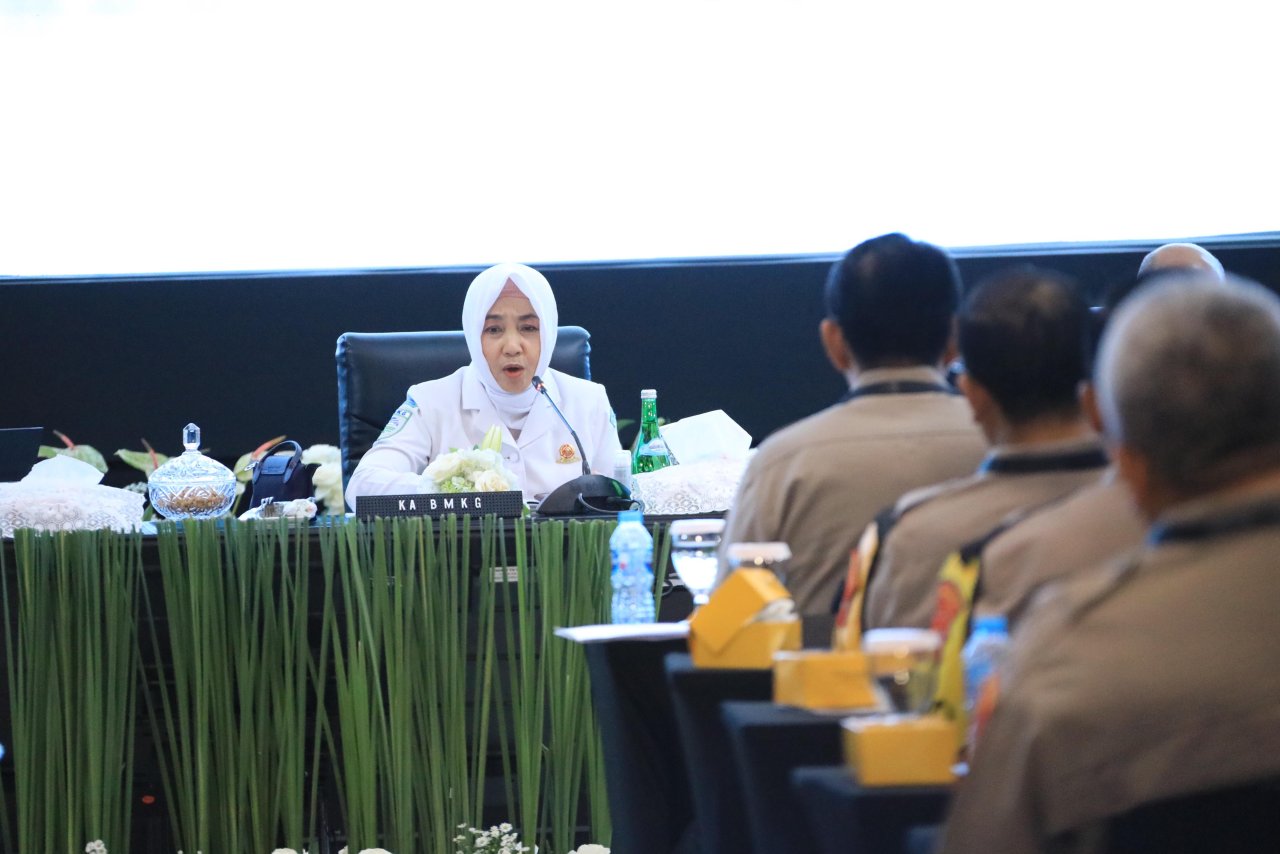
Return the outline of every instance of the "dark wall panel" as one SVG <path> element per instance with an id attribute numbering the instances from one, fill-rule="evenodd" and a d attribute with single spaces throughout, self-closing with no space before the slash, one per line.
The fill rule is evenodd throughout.
<path id="1" fill-rule="evenodd" d="M 109 454 L 121 447 L 138 448 L 144 436 L 163 452 L 178 451 L 181 427 L 190 419 L 200 424 L 213 454 L 228 461 L 282 432 L 306 444 L 337 441 L 334 342 L 341 332 L 457 328 L 465 289 L 475 270 L 431 270 L 22 280 L 0 280 L 1 427 L 37 424 L 58 429 Z M 593 378 L 606 384 L 620 418 L 637 418 L 640 388 L 657 387 L 661 412 L 670 419 L 721 407 L 757 438 L 834 401 L 843 385 L 825 363 L 815 329 L 822 316 L 821 289 L 831 258 L 543 266 L 557 294 L 562 322 L 581 325 L 591 330 Z M 1035 249 L 968 250 L 956 254 L 967 283 L 1011 263 L 1038 263 L 1076 275 L 1094 295 L 1133 272 L 1147 246 L 1066 246 Z M 1213 247 L 1228 267 L 1280 290 L 1280 241 L 1223 241 Z"/>

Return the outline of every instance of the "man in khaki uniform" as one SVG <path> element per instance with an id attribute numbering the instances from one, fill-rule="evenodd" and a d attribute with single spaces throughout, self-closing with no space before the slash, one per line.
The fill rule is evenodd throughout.
<path id="1" fill-rule="evenodd" d="M 1046 505 L 1098 480 L 1107 463 L 1102 445 L 1082 410 L 1076 393 L 1087 372 L 1091 320 L 1088 308 L 1073 282 L 1052 272 L 1023 268 L 993 277 L 968 295 L 958 315 L 959 344 L 965 368 L 960 384 L 992 449 L 974 475 L 907 494 L 879 524 L 878 545 L 866 584 L 862 627 L 930 627 L 937 607 L 937 579 L 944 560 L 954 550 L 991 530 L 1010 514 Z"/>
<path id="2" fill-rule="evenodd" d="M 785 540 L 792 551 L 785 580 L 802 614 L 828 615 L 857 536 L 876 512 L 908 490 L 973 470 L 984 450 L 965 401 L 948 387 L 940 369 L 948 349 L 959 292 L 959 276 L 951 259 L 939 248 L 892 233 L 861 243 L 832 268 L 825 288 L 828 317 L 820 322 L 820 335 L 831 365 L 847 379 L 850 390 L 841 401 L 772 435 L 759 448 L 746 471 L 731 511 L 723 543 Z M 721 581 L 728 571 L 722 556 Z"/>
<path id="3" fill-rule="evenodd" d="M 1037 587 L 1136 549 L 1141 544 L 1146 527 L 1127 489 L 1119 482 L 1110 468 L 1100 481 L 1044 509 L 1008 521 L 979 547 L 979 578 L 974 607 L 974 615 L 1005 614 L 1012 630 Z M 1211 253 L 1196 244 L 1176 243 L 1161 245 L 1144 257 L 1133 284 L 1112 290 L 1107 296 L 1104 310 L 1110 314 L 1133 289 L 1158 276 L 1179 272 L 1200 272 L 1221 283 L 1226 278 L 1221 264 Z M 1095 428 L 1100 428 L 1091 387 L 1083 390 L 1082 402 Z"/>
<path id="4" fill-rule="evenodd" d="M 1141 544 L 1146 528 L 1129 492 L 1115 477 L 1114 471 L 1108 470 L 1101 479 L 1053 504 L 994 532 L 981 546 L 978 583 L 974 599 L 974 616 L 1004 614 L 1012 632 L 1039 587 L 1082 570 L 1093 569 L 1106 560 L 1134 550 Z"/>
<path id="5" fill-rule="evenodd" d="M 1015 639 L 994 714 L 980 739 L 969 776 L 961 785 L 944 836 L 945 852 L 1093 851 L 1105 844 L 1106 819 L 1146 803 L 1280 775 L 1280 648 L 1275 641 L 1275 605 L 1280 596 L 1280 373 L 1280 301 L 1264 289 L 1235 279 L 1224 287 L 1204 276 L 1162 282 L 1133 296 L 1120 307 L 1104 340 L 1097 371 L 1099 401 L 1119 473 L 1151 527 L 1145 545 L 1134 558 L 1077 575 L 1039 594 Z"/>

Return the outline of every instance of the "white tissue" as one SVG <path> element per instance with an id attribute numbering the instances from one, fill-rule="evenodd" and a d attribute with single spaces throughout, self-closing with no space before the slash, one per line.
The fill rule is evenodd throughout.
<path id="1" fill-rule="evenodd" d="M 751 436 L 722 410 L 716 410 L 681 419 L 661 427 L 661 435 L 680 466 L 703 461 L 729 459 L 739 460 L 747 457 L 751 443 Z"/>
<path id="2" fill-rule="evenodd" d="M 98 484 L 104 475 L 92 465 L 69 456 L 61 454 L 36 463 L 31 470 L 20 482 L 25 483 L 42 483 L 55 482 L 71 486 L 80 485 L 89 486 Z"/>

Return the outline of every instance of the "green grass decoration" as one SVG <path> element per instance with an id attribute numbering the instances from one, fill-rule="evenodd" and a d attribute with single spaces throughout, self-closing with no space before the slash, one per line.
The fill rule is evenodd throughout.
<path id="1" fill-rule="evenodd" d="M 322 557 L 337 568 L 342 601 L 348 603 L 340 631 L 332 631 L 337 703 L 340 789 L 344 792 L 349 848 L 381 846 L 400 852 L 450 850 L 458 823 L 479 823 L 482 813 L 495 657 L 493 584 L 471 576 L 472 520 L 449 517 L 436 523 L 429 519 L 378 521 L 360 533 L 354 524 L 331 534 L 345 541 L 338 548 L 322 533 Z M 478 521 L 482 563 L 492 564 L 499 527 L 493 518 Z M 469 682 L 469 662 L 478 675 Z"/>
<path id="2" fill-rule="evenodd" d="M 6 850 L 81 851 L 89 840 L 102 839 L 113 850 L 129 850 L 134 728 L 138 659 L 133 608 L 142 567 L 137 541 L 109 532 L 48 535 L 19 530 L 14 541 L 14 566 L 0 564 L 5 636 L 17 642 L 5 644 L 13 732 L 14 798 L 17 813 L 16 838 L 7 818 L 0 828 Z"/>
<path id="3" fill-rule="evenodd" d="M 608 621 L 611 592 L 608 547 L 612 523 L 448 518 L 363 522 L 327 520 L 313 532 L 285 521 L 161 523 L 155 541 L 156 565 L 143 574 L 143 536 L 105 532 L 45 535 L 22 531 L 0 559 L 0 604 L 6 637 L 4 671 L 12 701 L 14 786 L 0 790 L 0 838 L 5 850 L 81 851 L 89 840 L 103 839 L 110 851 L 129 851 L 135 720 L 150 728 L 175 850 L 255 854 L 279 847 L 318 849 L 320 803 L 336 792 L 337 814 L 328 818 L 352 851 L 380 846 L 400 854 L 450 854 L 458 826 L 511 820 L 525 841 L 553 854 L 611 837 L 601 749 L 582 647 L 553 637 L 555 627 Z M 656 592 L 670 544 L 662 529 L 655 538 Z M 503 778 L 497 791 L 487 786 L 496 770 Z"/>
<path id="4" fill-rule="evenodd" d="M 168 674 L 153 673 L 144 692 L 177 849 L 200 851 L 270 851 L 280 843 L 301 849 L 314 838 L 314 828 L 306 826 L 306 768 L 317 765 L 319 742 L 307 739 L 307 712 L 315 672 L 307 630 L 309 571 L 307 538 L 282 519 L 279 523 L 243 525 L 229 520 L 223 536 L 212 521 L 158 526 L 161 602 L 153 602 L 149 592 L 142 599 L 154 660 L 171 662 Z"/>

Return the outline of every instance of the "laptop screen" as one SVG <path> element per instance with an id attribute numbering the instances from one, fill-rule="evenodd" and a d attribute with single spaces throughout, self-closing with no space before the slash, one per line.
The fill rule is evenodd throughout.
<path id="1" fill-rule="evenodd" d="M 22 428 L 0 428 L 0 482 L 11 482 L 19 480 L 29 473 L 32 467 L 38 460 L 38 451 L 44 431 L 42 427 L 24 427 Z"/>

